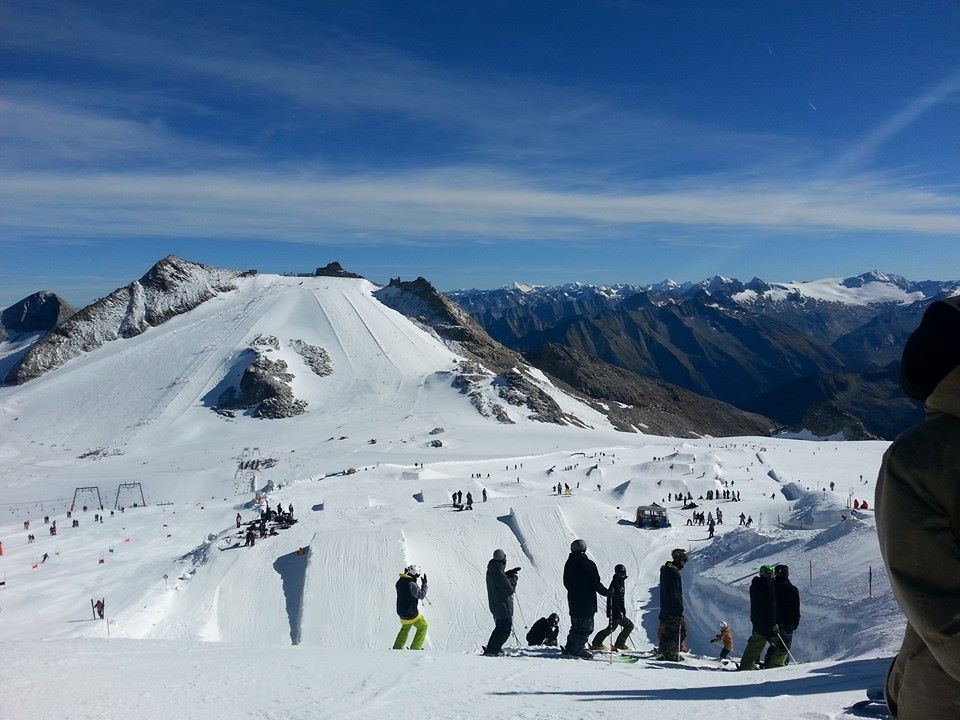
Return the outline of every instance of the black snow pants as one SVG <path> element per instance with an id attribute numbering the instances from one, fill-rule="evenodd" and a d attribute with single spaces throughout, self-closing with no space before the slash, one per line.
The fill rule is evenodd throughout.
<path id="1" fill-rule="evenodd" d="M 589 617 L 571 617 L 571 624 L 565 646 L 566 651 L 573 654 L 580 653 L 584 648 L 594 628 L 594 619 L 592 615 Z"/>
<path id="2" fill-rule="evenodd" d="M 681 616 L 663 617 L 664 633 L 660 641 L 659 652 L 663 657 L 669 660 L 678 660 L 679 656 L 680 648 L 686 635 L 685 619 Z"/>
<path id="3" fill-rule="evenodd" d="M 492 654 L 499 653 L 502 649 L 504 643 L 508 638 L 512 629 L 512 618 L 495 618 L 495 628 L 493 630 L 486 646 L 486 652 Z"/>

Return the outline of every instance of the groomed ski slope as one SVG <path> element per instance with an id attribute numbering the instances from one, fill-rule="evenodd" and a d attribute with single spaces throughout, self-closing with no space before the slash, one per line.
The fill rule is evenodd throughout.
<path id="1" fill-rule="evenodd" d="M 0 389 L 0 538 L 5 544 L 0 563 L 0 639 L 22 669 L 0 692 L 3 718 L 119 716 L 148 718 L 175 712 L 184 717 L 391 717 L 414 709 L 442 717 L 610 717 L 631 710 L 675 718 L 720 711 L 753 717 L 832 718 L 882 676 L 882 663 L 870 659 L 893 653 L 903 623 L 882 574 L 871 512 L 841 523 L 848 495 L 869 499 L 885 443 L 820 443 L 758 438 L 687 441 L 615 433 L 574 399 L 563 400 L 595 429 L 534 424 L 510 406 L 515 426 L 484 418 L 449 384 L 457 356 L 433 336 L 376 301 L 366 281 L 261 276 L 135 339 L 117 341 L 21 387 Z M 746 583 L 761 562 L 788 561 L 804 596 L 804 620 L 793 647 L 801 666 L 749 675 L 690 670 L 706 661 L 673 667 L 612 666 L 542 657 L 490 659 L 473 655 L 492 630 L 482 574 L 493 549 L 500 547 L 521 570 L 515 624 L 519 638 L 537 617 L 556 611 L 568 629 L 562 569 L 572 539 L 584 537 L 606 583 L 616 562 L 628 567 L 627 607 L 638 626 L 632 641 L 647 649 L 656 631 L 658 569 L 676 546 L 693 552 L 685 577 L 691 648 L 698 657 L 717 653 L 710 641 L 721 618 L 732 623 L 739 653 L 749 631 Z M 310 402 L 307 414 L 285 420 L 219 417 L 207 407 L 241 352 L 256 335 L 275 335 L 294 376 L 294 393 Z M 293 504 L 299 524 L 249 548 L 235 548 L 235 514 L 252 520 L 251 493 L 237 478 L 237 461 L 252 446 L 277 463 L 254 478 L 272 506 Z M 421 654 L 387 651 L 397 630 L 393 585 L 400 570 L 413 561 L 429 576 L 427 649 Z M 75 486 L 98 485 L 111 508 L 118 482 L 142 482 L 149 507 L 129 509 L 95 524 L 92 510 L 77 512 L 81 527 L 72 529 L 64 516 Z M 703 511 L 723 508 L 726 519 L 712 542 L 666 494 L 689 490 L 696 497 L 727 481 L 744 502 L 701 502 Z M 333 374 L 318 378 L 288 346 L 294 337 L 322 347 L 330 354 Z M 666 503 L 675 527 L 640 531 L 629 523 L 638 504 Z M 777 529 L 811 504 L 821 513 L 817 529 Z M 456 512 L 449 504 L 453 491 L 473 492 L 475 510 Z M 108 623 L 89 619 L 92 597 L 106 597 Z M 57 519 L 61 534 L 52 538 L 41 520 L 46 513 Z M 754 529 L 736 528 L 739 512 L 753 516 Z M 552 494 L 558 480 L 574 488 L 571 497 Z M 875 569 L 874 598 L 867 597 L 867 569 Z M 31 519 L 37 542 L 27 544 L 24 519 Z M 99 459 L 76 457 L 100 448 Z M 813 585 L 802 573 L 812 563 Z M 46 694 L 47 685 L 70 690 Z"/>

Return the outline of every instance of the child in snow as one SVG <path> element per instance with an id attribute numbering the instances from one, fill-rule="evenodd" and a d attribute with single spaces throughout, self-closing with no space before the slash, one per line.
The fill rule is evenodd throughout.
<path id="1" fill-rule="evenodd" d="M 719 659 L 722 661 L 726 659 L 733 650 L 733 641 L 731 629 L 726 621 L 721 621 L 720 626 L 720 631 L 717 636 L 710 641 L 711 643 L 716 642 L 722 642 L 722 647 Z"/>

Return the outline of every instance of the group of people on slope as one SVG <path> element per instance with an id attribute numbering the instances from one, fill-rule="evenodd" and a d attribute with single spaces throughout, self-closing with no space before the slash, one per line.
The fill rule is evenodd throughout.
<path id="1" fill-rule="evenodd" d="M 634 625 L 626 614 L 626 566 L 617 564 L 609 586 L 603 586 L 596 564 L 587 555 L 587 543 L 579 538 L 573 542 L 564 568 L 563 583 L 567 592 L 570 628 L 561 652 L 568 656 L 591 658 L 593 650 L 607 649 L 607 640 L 619 629 L 610 650 L 625 650 Z M 787 664 L 794 633 L 800 622 L 799 592 L 789 579 L 789 566 L 782 564 L 775 566 L 763 565 L 750 586 L 752 632 L 740 663 L 740 670 L 756 670 L 763 650 L 767 647 L 763 667 L 778 667 Z M 672 551 L 670 560 L 661 567 L 659 582 L 660 607 L 657 651 L 659 659 L 677 661 L 685 650 L 686 628 L 681 572 L 687 563 L 687 551 L 679 548 Z M 488 606 L 494 620 L 494 628 L 483 650 L 484 655 L 497 656 L 513 630 L 514 600 L 520 568 L 507 569 L 507 558 L 503 549 L 496 549 L 487 565 L 486 580 Z M 406 567 L 396 584 L 397 610 L 401 623 L 393 648 L 404 649 L 411 628 L 417 629 L 410 649 L 422 649 L 428 627 L 417 603 L 427 595 L 427 580 L 416 564 Z M 555 613 L 534 622 L 526 637 L 529 645 L 557 645 L 559 631 L 559 616 Z M 712 641 L 722 643 L 720 659 L 724 661 L 733 649 L 732 631 L 724 620 L 717 635 Z M 597 595 L 605 596 L 607 623 L 587 645 L 594 630 L 594 618 L 598 608 Z"/>

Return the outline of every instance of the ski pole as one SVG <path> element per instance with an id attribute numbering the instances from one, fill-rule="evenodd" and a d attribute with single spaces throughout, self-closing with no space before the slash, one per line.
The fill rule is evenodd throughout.
<path id="1" fill-rule="evenodd" d="M 794 664 L 798 664 L 798 662 L 791 652 L 789 646 L 785 642 L 778 631 L 777 636 L 778 638 L 786 650 L 788 655 Z"/>

